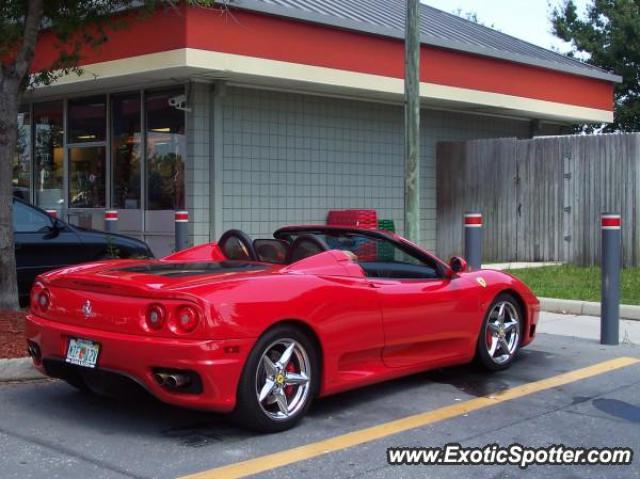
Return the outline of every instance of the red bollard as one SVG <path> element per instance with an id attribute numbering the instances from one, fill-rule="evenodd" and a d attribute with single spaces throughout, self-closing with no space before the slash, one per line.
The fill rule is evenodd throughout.
<path id="1" fill-rule="evenodd" d="M 108 210 L 104 212 L 105 231 L 108 233 L 116 233 L 117 231 L 118 215 L 118 211 L 114 210 Z"/>
<path id="2" fill-rule="evenodd" d="M 471 270 L 481 270 L 482 254 L 483 220 L 482 214 L 478 212 L 467 212 L 464 216 L 464 229 L 465 235 L 464 239 L 465 257 Z"/>
<path id="3" fill-rule="evenodd" d="M 175 212 L 175 250 L 180 251 L 187 248 L 187 235 L 189 216 L 189 212 L 184 210 L 180 210 Z"/>
<path id="4" fill-rule="evenodd" d="M 602 238 L 601 279 L 601 344 L 612 345 L 619 345 L 620 280 L 621 272 L 622 253 L 621 249 L 622 243 L 622 234 L 621 229 L 622 223 L 620 215 L 615 213 L 603 213 L 601 219 Z"/>

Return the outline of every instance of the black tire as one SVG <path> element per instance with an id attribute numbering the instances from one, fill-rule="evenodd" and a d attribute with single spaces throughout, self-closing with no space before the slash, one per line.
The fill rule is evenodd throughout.
<path id="1" fill-rule="evenodd" d="M 477 340 L 475 361 L 478 365 L 490 371 L 497 371 L 504 370 L 510 367 L 520 347 L 523 327 L 523 313 L 519 302 L 515 299 L 513 295 L 506 293 L 501 293 L 496 297 L 487 310 Z M 488 336 L 494 334 L 494 329 L 499 322 L 497 315 L 501 305 L 505 305 L 505 315 L 511 315 L 515 313 L 516 317 L 511 319 L 508 324 L 511 325 L 515 319 L 518 323 L 510 327 L 508 331 L 503 327 L 495 334 L 498 336 L 503 335 L 502 337 L 505 341 L 505 347 L 499 346 L 491 354 L 491 347 L 493 339 L 490 341 Z M 516 331 L 517 336 L 514 338 L 511 337 L 513 327 Z M 502 354 L 497 355 L 501 350 Z M 503 326 L 505 325 L 503 317 Z M 497 343 L 500 344 L 499 338 Z"/>
<path id="2" fill-rule="evenodd" d="M 313 341 L 301 330 L 291 325 L 281 325 L 270 329 L 260 337 L 254 346 L 245 364 L 238 387 L 237 396 L 237 403 L 232 418 L 243 427 L 259 432 L 272 433 L 287 430 L 295 426 L 304 416 L 308 410 L 319 388 L 319 354 Z M 286 341 L 293 340 L 306 354 L 308 375 L 308 387 L 303 401 L 299 401 L 300 407 L 288 417 L 276 419 L 270 416 L 260 403 L 257 394 L 258 384 L 262 359 L 269 351 L 273 351 L 272 346 L 279 341 Z M 298 361 L 297 355 L 292 361 Z M 287 388 L 281 383 L 280 388 Z"/>

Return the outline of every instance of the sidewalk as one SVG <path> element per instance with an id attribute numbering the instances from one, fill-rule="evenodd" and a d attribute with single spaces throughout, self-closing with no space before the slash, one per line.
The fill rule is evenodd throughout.
<path id="1" fill-rule="evenodd" d="M 32 366 L 32 361 L 30 357 L 25 357 L 23 358 L 0 359 L 0 383 L 12 381 L 24 381 L 40 379 L 46 378 Z"/>
<path id="2" fill-rule="evenodd" d="M 537 330 L 538 333 L 542 333 L 583 338 L 598 341 L 600 340 L 600 317 L 580 315 L 561 314 L 542 311 Z M 620 343 L 633 344 L 640 346 L 640 321 L 630 320 L 620 320 Z"/>

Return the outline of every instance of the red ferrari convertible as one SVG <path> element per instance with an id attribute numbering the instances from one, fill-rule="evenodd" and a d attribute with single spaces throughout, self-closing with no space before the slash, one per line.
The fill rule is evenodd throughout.
<path id="1" fill-rule="evenodd" d="M 314 398 L 429 369 L 476 361 L 493 371 L 509 367 L 519 348 L 533 341 L 539 312 L 539 301 L 523 283 L 506 273 L 488 270 L 468 271 L 464 259 L 455 257 L 447 264 L 396 234 L 348 227 L 320 226 L 290 226 L 275 231 L 273 239 L 251 239 L 239 230 L 229 230 L 215 243 L 194 247 L 158 260 L 110 260 L 75 266 L 40 275 L 33 288 L 27 324 L 28 349 L 37 368 L 49 376 L 62 378 L 75 387 L 103 391 L 103 387 L 133 380 L 162 401 L 181 406 L 232 413 L 248 427 L 262 431 L 280 431 L 291 427 L 304 416 Z"/>

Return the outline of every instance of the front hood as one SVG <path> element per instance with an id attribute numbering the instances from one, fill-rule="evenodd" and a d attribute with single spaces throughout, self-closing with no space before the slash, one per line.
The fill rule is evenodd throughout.
<path id="1" fill-rule="evenodd" d="M 147 296 L 171 291 L 180 292 L 196 287 L 268 274 L 280 269 L 279 267 L 261 263 L 238 261 L 200 262 L 146 261 L 108 261 L 90 264 L 74 268 L 68 268 L 43 276 L 43 280 L 55 286 L 113 294 L 136 296 Z"/>

